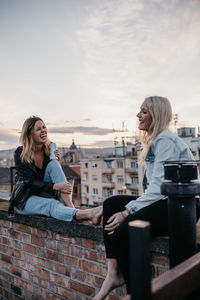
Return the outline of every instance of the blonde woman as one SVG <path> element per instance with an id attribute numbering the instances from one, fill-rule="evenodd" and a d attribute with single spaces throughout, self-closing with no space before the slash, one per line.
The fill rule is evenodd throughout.
<path id="1" fill-rule="evenodd" d="M 128 226 L 128 222 L 138 219 L 151 222 L 151 237 L 167 234 L 168 230 L 167 201 L 166 197 L 160 193 L 160 186 L 164 178 L 164 170 L 163 161 L 190 160 L 194 160 L 193 156 L 187 145 L 178 137 L 168 129 L 172 116 L 172 112 L 170 103 L 168 99 L 163 97 L 153 96 L 145 99 L 141 106 L 137 116 L 139 120 L 139 128 L 143 133 L 143 141 L 144 145 L 143 152 L 143 157 L 146 162 L 146 179 L 147 183 L 144 192 L 140 197 L 136 198 L 132 196 L 114 196 L 104 201 L 103 210 L 103 226 L 104 238 L 108 268 L 107 275 L 99 292 L 93 300 L 101 300 L 105 298 L 111 290 L 125 283 L 127 288 L 127 293 L 130 294 L 129 267 L 129 261 Z M 199 210 L 197 210 L 197 220 L 199 216 Z"/>
<path id="2" fill-rule="evenodd" d="M 15 205 L 17 212 L 21 214 L 32 215 L 36 214 L 50 216 L 54 218 L 66 221 L 79 220 L 89 220 L 94 224 L 99 223 L 102 215 L 102 206 L 84 210 L 79 210 L 75 208 L 69 196 L 72 192 L 72 188 L 70 184 L 67 180 L 59 162 L 60 156 L 59 151 L 55 149 L 55 154 L 59 160 L 55 159 L 50 160 L 49 153 L 50 140 L 48 138 L 47 129 L 42 119 L 33 115 L 24 122 L 20 139 L 21 146 L 16 149 L 14 157 L 17 176 L 17 181 L 11 197 L 10 213 Z"/>

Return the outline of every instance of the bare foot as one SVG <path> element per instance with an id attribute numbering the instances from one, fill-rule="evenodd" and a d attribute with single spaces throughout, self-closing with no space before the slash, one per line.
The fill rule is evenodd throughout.
<path id="1" fill-rule="evenodd" d="M 91 220 L 93 225 L 97 225 L 100 224 L 102 215 L 103 213 L 103 207 L 101 206 L 99 206 L 92 209 L 92 216 Z"/>
<path id="2" fill-rule="evenodd" d="M 98 294 L 92 299 L 95 300 L 102 300 L 106 298 L 106 297 L 113 289 L 123 285 L 125 282 L 123 276 L 120 274 L 115 274 L 115 276 L 112 275 L 114 274 L 107 274 L 107 275 Z"/>

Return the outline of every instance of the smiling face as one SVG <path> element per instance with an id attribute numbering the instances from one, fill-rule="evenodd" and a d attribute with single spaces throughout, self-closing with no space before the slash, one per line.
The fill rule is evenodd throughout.
<path id="1" fill-rule="evenodd" d="M 35 144 L 40 145 L 46 143 L 48 139 L 47 136 L 47 130 L 45 125 L 43 121 L 41 120 L 37 120 L 39 121 L 36 121 L 34 126 L 32 130 L 31 131 L 31 136 L 34 143 Z"/>
<path id="2" fill-rule="evenodd" d="M 140 111 L 137 115 L 137 116 L 139 120 L 139 129 L 141 130 L 148 131 L 152 122 L 152 117 L 147 106 L 146 102 L 144 101 L 140 109 Z"/>

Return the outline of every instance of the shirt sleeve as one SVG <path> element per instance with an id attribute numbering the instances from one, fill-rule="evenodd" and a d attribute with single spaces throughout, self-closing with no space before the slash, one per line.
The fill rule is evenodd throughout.
<path id="1" fill-rule="evenodd" d="M 166 196 L 162 195 L 160 191 L 160 186 L 161 184 L 164 180 L 164 162 L 166 161 L 170 161 L 174 160 L 175 154 L 176 153 L 175 144 L 171 139 L 165 138 L 163 137 L 156 141 L 154 147 L 154 152 L 155 158 L 152 175 L 151 180 L 151 181 L 148 186 L 144 193 L 138 198 L 135 200 L 130 201 L 126 206 L 127 209 L 132 213 L 137 211 L 159 200 L 166 198 Z"/>

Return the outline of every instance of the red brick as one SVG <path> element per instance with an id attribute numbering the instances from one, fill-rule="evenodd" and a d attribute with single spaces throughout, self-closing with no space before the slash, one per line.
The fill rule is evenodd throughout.
<path id="1" fill-rule="evenodd" d="M 35 236 L 31 236 L 31 243 L 38 246 L 43 247 L 44 247 L 44 240 L 41 238 Z"/>
<path id="2" fill-rule="evenodd" d="M 108 298 L 108 300 L 119 300 L 123 298 L 113 295 L 109 295 Z"/>
<path id="3" fill-rule="evenodd" d="M 64 287 L 66 287 L 68 282 L 66 278 L 65 277 L 65 276 L 60 275 L 56 274 L 52 274 L 51 277 L 51 281 L 52 281 L 56 284 L 60 285 Z"/>
<path id="4" fill-rule="evenodd" d="M 10 255 L 18 258 L 21 258 L 21 251 L 20 251 L 16 249 L 12 249 L 11 247 L 10 251 Z"/>
<path id="5" fill-rule="evenodd" d="M 45 260 L 41 258 L 33 256 L 32 259 L 32 263 L 35 265 L 44 267 L 45 265 Z"/>
<path id="6" fill-rule="evenodd" d="M 4 236 L 8 236 L 9 234 L 8 235 L 9 229 L 8 228 L 0 227 L 0 234 Z"/>
<path id="7" fill-rule="evenodd" d="M 158 276 L 164 273 L 168 270 L 167 268 L 157 267 L 156 270 L 156 275 Z"/>
<path id="8" fill-rule="evenodd" d="M 34 275 L 33 277 L 32 275 L 32 280 L 31 281 L 35 284 L 40 286 L 44 288 L 46 288 L 47 285 L 45 280 L 38 277 Z"/>
<path id="9" fill-rule="evenodd" d="M 84 247 L 94 249 L 96 248 L 96 244 L 95 241 L 88 239 L 81 238 L 77 238 L 77 244 Z"/>
<path id="10" fill-rule="evenodd" d="M 99 275 L 103 277 L 106 277 L 107 271 L 107 266 L 99 265 Z"/>
<path id="11" fill-rule="evenodd" d="M 1 254 L 1 260 L 7 263 L 11 264 L 12 262 L 11 257 L 7 256 L 9 255 Z"/>
<path id="12" fill-rule="evenodd" d="M 32 263 L 32 257 L 34 257 L 30 254 L 26 252 L 23 252 L 22 250 L 21 255 L 21 259 L 26 263 Z"/>
<path id="13" fill-rule="evenodd" d="M 0 219 L 0 226 L 4 227 L 8 227 L 8 228 L 12 227 L 12 223 L 11 222 L 6 220 Z"/>
<path id="14" fill-rule="evenodd" d="M 104 263 L 105 265 L 106 261 L 105 254 L 102 254 L 98 252 L 89 250 L 86 249 L 85 252 L 85 257 L 86 259 L 95 261 L 100 263 Z"/>
<path id="15" fill-rule="evenodd" d="M 69 283 L 69 286 L 70 288 L 82 293 L 83 294 L 90 296 L 94 296 L 95 294 L 95 289 L 87 285 L 83 284 L 79 283 L 81 282 L 76 282 L 71 280 Z"/>
<path id="16" fill-rule="evenodd" d="M 86 271 L 97 274 L 99 273 L 99 266 L 96 264 L 82 260 L 80 260 L 80 268 Z"/>
<path id="17" fill-rule="evenodd" d="M 76 242 L 74 238 L 67 237 L 67 236 L 56 233 L 53 235 L 53 239 L 64 242 L 74 244 Z"/>
<path id="18" fill-rule="evenodd" d="M 28 244 L 21 243 L 20 248 L 24 251 L 29 253 L 36 254 L 36 247 Z"/>
<path id="19" fill-rule="evenodd" d="M 35 274 L 42 278 L 47 279 L 49 280 L 50 278 L 50 272 L 47 270 L 40 268 L 35 267 Z"/>
<path id="20" fill-rule="evenodd" d="M 78 267 L 78 259 L 73 257 L 67 256 L 65 258 L 65 262 L 68 266 L 77 267 Z"/>
<path id="21" fill-rule="evenodd" d="M 53 300 L 59 300 L 64 298 L 62 297 L 66 297 L 66 299 L 73 299 L 73 292 L 66 288 L 60 287 L 58 287 L 57 290 L 58 295 L 49 294 L 48 292 L 44 292 L 43 291 L 42 296 L 44 299 Z M 52 298 L 55 297 L 57 298 Z"/>
<path id="22" fill-rule="evenodd" d="M 160 254 L 162 255 L 156 253 L 152 253 L 152 262 L 157 264 L 164 265 L 168 265 L 169 263 L 169 261 L 168 256 L 164 255 Z"/>
<path id="23" fill-rule="evenodd" d="M 21 270 L 20 269 L 15 267 L 11 267 L 10 272 L 11 270 L 11 273 L 19 277 L 21 277 L 22 273 L 21 275 Z"/>
<path id="24" fill-rule="evenodd" d="M 2 237 L 1 242 L 3 244 L 10 245 L 11 242 L 9 238 L 7 237 Z"/>
<path id="25" fill-rule="evenodd" d="M 43 231 L 39 229 L 34 227 L 35 228 L 31 228 L 31 232 L 32 234 L 37 236 L 40 237 L 45 237 L 43 238 L 47 237 L 51 237 L 51 233 L 46 231 Z"/>
<path id="26" fill-rule="evenodd" d="M 26 233 L 29 233 L 30 235 L 31 231 L 31 227 L 28 226 L 23 224 L 15 224 L 14 228 L 18 231 Z"/>
<path id="27" fill-rule="evenodd" d="M 43 257 L 44 255 L 44 247 L 36 247 L 36 256 Z"/>
<path id="28" fill-rule="evenodd" d="M 57 250 L 57 241 L 53 240 L 46 240 L 46 248 L 53 250 Z"/>
<path id="29" fill-rule="evenodd" d="M 63 263 L 64 261 L 64 256 L 54 251 L 46 250 L 44 252 L 44 257 L 48 259 Z"/>
<path id="30" fill-rule="evenodd" d="M 99 288 L 101 287 L 104 280 L 104 278 L 102 278 L 92 275 L 88 273 L 86 275 L 85 283 L 86 282 Z"/>
<path id="31" fill-rule="evenodd" d="M 79 270 L 79 269 L 77 270 L 78 269 L 72 271 L 72 277 L 71 275 L 72 279 L 76 279 L 84 282 L 85 280 L 85 272 Z"/>
<path id="32" fill-rule="evenodd" d="M 12 229 L 9 231 L 10 238 L 11 236 L 14 240 L 13 241 L 15 240 L 24 242 L 25 243 L 30 243 L 30 235 L 25 233 L 15 231 L 11 231 Z"/>
<path id="33" fill-rule="evenodd" d="M 27 280 L 30 281 L 30 273 L 28 271 L 24 270 L 22 270 L 22 278 Z"/>
<path id="34" fill-rule="evenodd" d="M 26 262 L 22 260 L 23 261 L 19 261 L 19 265 L 21 268 L 26 270 L 30 272 L 34 272 L 35 268 L 34 266 L 29 263 L 26 263 Z"/>
<path id="35" fill-rule="evenodd" d="M 6 253 L 7 254 L 8 253 L 8 249 L 9 249 L 7 245 L 1 245 L 0 243 L 0 252 Z"/>
<path id="36" fill-rule="evenodd" d="M 69 248 L 68 244 L 64 243 L 62 243 L 58 242 L 57 247 L 57 251 L 63 254 L 68 255 L 70 254 Z"/>
<path id="37" fill-rule="evenodd" d="M 83 248 L 79 247 L 77 247 L 74 245 L 75 246 L 71 246 L 68 248 L 70 251 L 71 256 L 73 256 L 81 258 L 83 257 Z"/>
<path id="38" fill-rule="evenodd" d="M 71 273 L 71 268 L 65 265 L 60 264 L 53 262 L 50 263 L 52 264 L 48 266 L 49 269 L 57 273 L 65 275 L 69 277 Z"/>

